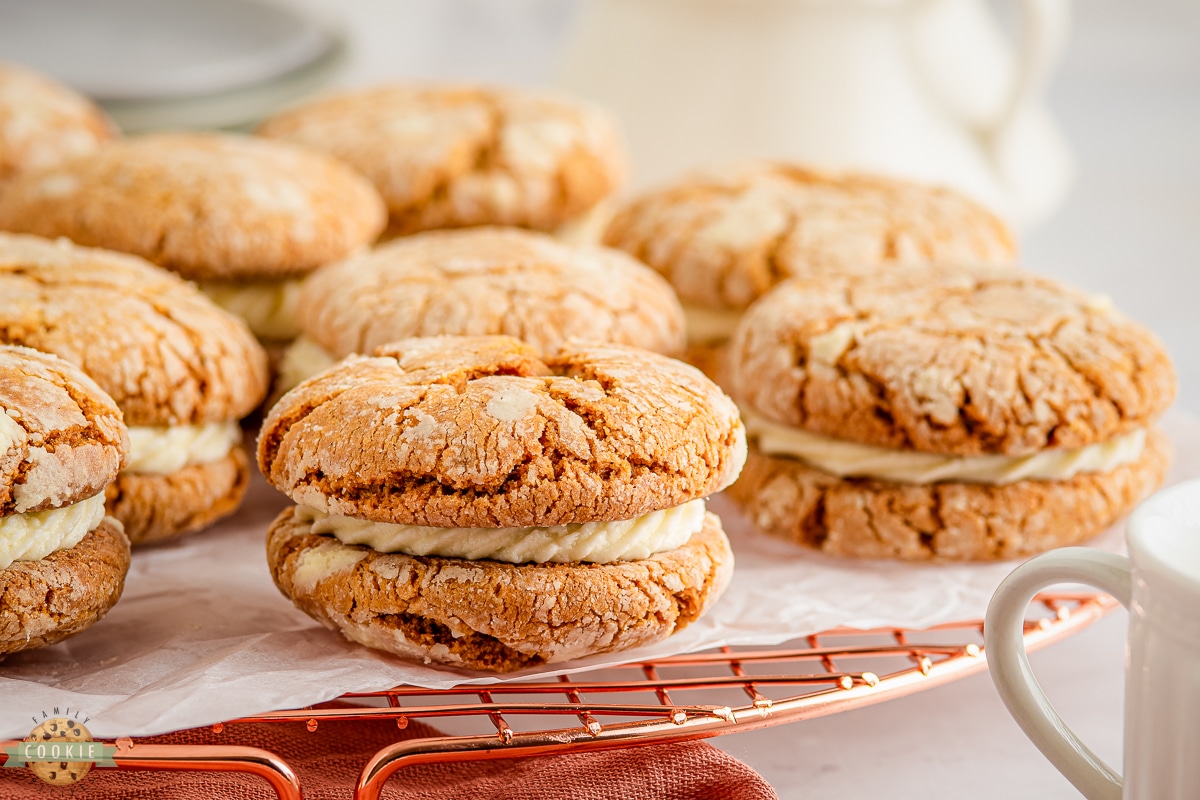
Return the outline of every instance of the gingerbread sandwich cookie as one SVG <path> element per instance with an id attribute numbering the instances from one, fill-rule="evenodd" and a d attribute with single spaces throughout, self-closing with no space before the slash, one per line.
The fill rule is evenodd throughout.
<path id="1" fill-rule="evenodd" d="M 286 394 L 267 418 L 258 445 L 259 466 L 272 484 L 299 504 L 278 516 L 268 535 L 268 562 L 277 585 L 299 608 L 354 641 L 407 657 L 472 669 L 506 671 L 639 646 L 663 639 L 703 614 L 728 584 L 733 557 L 718 518 L 705 510 L 703 499 L 734 481 L 744 461 L 744 432 L 734 403 L 693 367 L 644 350 L 611 344 L 569 344 L 549 357 L 510 337 L 434 337 L 405 340 L 380 347 L 373 357 L 352 356 Z"/>
<path id="2" fill-rule="evenodd" d="M 123 522 L 133 544 L 169 538 L 200 529 L 233 512 L 241 501 L 249 475 L 249 462 L 241 448 L 240 419 L 257 407 L 267 392 L 266 355 L 244 323 L 215 305 L 192 285 L 167 272 L 131 256 L 33 237 L 0 234 L 0 340 L 34 347 L 76 363 L 115 399 L 129 428 L 131 447 L 125 468 L 107 490 L 109 513 Z"/>
<path id="3" fill-rule="evenodd" d="M 120 523 L 105 514 L 105 487 L 115 479 L 126 458 L 128 439 L 120 410 L 110 397 L 77 367 L 58 357 L 21 347 L 0 345 L 0 656 L 52 644 L 84 630 L 101 618 L 119 600 L 130 561 L 130 546 Z"/>
<path id="4" fill-rule="evenodd" d="M 76 243 L 134 254 L 196 282 L 222 306 L 245 319 L 257 336 L 266 341 L 288 341 L 298 333 L 293 309 L 301 278 L 318 266 L 343 258 L 373 242 L 386 222 L 382 202 L 365 178 L 328 156 L 286 143 L 221 133 L 149 134 L 120 140 L 91 155 L 20 175 L 10 183 L 0 200 L 0 230 L 68 238 Z"/>
<path id="5" fill-rule="evenodd" d="M 52 167 L 70 158 L 91 153 L 117 135 L 116 127 L 104 112 L 86 97 L 44 75 L 16 64 L 0 62 L 0 187 L 17 174 L 24 171 Z"/>
<path id="6" fill-rule="evenodd" d="M 1025 557 L 1053 547 L 1081 542 L 1104 530 L 1162 483 L 1168 463 L 1168 445 L 1154 423 L 1175 397 L 1175 377 L 1168 357 L 1155 336 L 1114 309 L 1106 298 L 1090 296 L 1014 268 L 924 266 L 892 272 L 870 281 L 789 281 L 750 308 L 731 346 L 729 370 L 752 444 L 746 470 L 731 492 L 760 529 L 833 555 L 914 560 L 987 560 Z"/>
<path id="7" fill-rule="evenodd" d="M 992 213 L 953 190 L 867 174 L 822 172 L 786 163 L 758 163 L 685 179 L 635 199 L 617 210 L 603 237 L 605 244 L 625 250 L 665 275 L 682 299 L 688 323 L 688 359 L 712 374 L 720 370 L 717 360 L 747 306 L 772 287 L 785 279 L 870 274 L 913 263 L 1010 263 L 1014 255 L 1013 238 L 1004 224 Z"/>
<path id="8" fill-rule="evenodd" d="M 375 249 L 371 253 L 320 269 L 307 280 L 299 297 L 298 314 L 304 332 L 284 357 L 280 381 L 285 390 L 350 354 L 372 352 L 380 345 L 403 338 L 440 335 L 509 335 L 531 344 L 538 352 L 553 352 L 571 338 L 633 345 L 672 356 L 683 354 L 683 313 L 671 287 L 656 273 L 620 251 L 593 246 L 564 244 L 545 234 L 510 228 L 478 228 L 465 230 L 431 232 L 398 239 Z"/>
<path id="9" fill-rule="evenodd" d="M 267 119 L 256 131 L 263 136 L 292 141 L 330 153 L 369 177 L 385 200 L 390 215 L 389 236 L 435 229 L 501 224 L 550 232 L 580 219 L 621 186 L 625 173 L 625 156 L 615 124 L 608 114 L 590 105 L 560 96 L 514 89 L 425 85 L 390 85 L 317 99 Z"/>

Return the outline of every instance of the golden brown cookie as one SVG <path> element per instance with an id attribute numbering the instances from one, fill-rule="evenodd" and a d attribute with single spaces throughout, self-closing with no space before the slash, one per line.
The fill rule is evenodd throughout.
<path id="1" fill-rule="evenodd" d="M 911 484 L 865 479 L 842 479 L 810 467 L 798 459 L 768 457 L 752 449 L 741 477 L 728 492 L 760 530 L 834 556 L 910 560 L 990 560 L 1024 558 L 1055 547 L 1080 544 L 1116 522 L 1162 485 L 1171 455 L 1164 434 L 1151 430 L 1141 458 L 1107 473 L 1081 474 L 1065 480 L 1024 480 L 1003 485 L 956 482 Z"/>
<path id="2" fill-rule="evenodd" d="M 344 545 L 332 536 L 314 534 L 287 509 L 274 521 L 267 539 L 268 562 L 277 587 L 302 610 L 353 641 L 405 656 L 470 669 L 503 672 L 654 643 L 685 627 L 705 612 L 725 588 L 732 573 L 733 557 L 717 516 L 707 514 L 703 527 L 684 546 L 639 560 L 600 564 L 517 564 L 380 553 L 366 547 Z"/>
<path id="3" fill-rule="evenodd" d="M 437 337 L 402 340 L 377 349 L 375 357 L 351 357 L 290 391 L 269 413 L 258 442 L 258 463 L 271 484 L 297 502 L 335 514 L 379 521 L 432 526 L 544 526 L 583 521 L 626 519 L 709 495 L 727 486 L 738 475 L 744 456 L 744 432 L 732 400 L 694 368 L 654 353 L 619 345 L 572 343 L 544 358 L 531 347 L 510 337 Z"/>
<path id="4" fill-rule="evenodd" d="M 384 343 L 415 336 L 504 334 L 524 340 L 540 352 L 553 352 L 570 338 L 628 344 L 674 356 L 683 350 L 683 315 L 671 287 L 655 273 L 621 252 L 599 247 L 566 245 L 544 234 L 509 228 L 481 228 L 432 232 L 398 239 L 368 254 L 320 269 L 304 283 L 298 311 L 306 336 L 323 348 L 333 360 L 354 353 L 369 353 Z"/>
<path id="5" fill-rule="evenodd" d="M 78 243 L 134 254 L 195 280 L 222 281 L 277 279 L 307 272 L 322 264 L 344 257 L 373 241 L 386 223 L 382 202 L 366 180 L 346 166 L 322 154 L 282 142 L 221 133 L 176 133 L 139 136 L 117 141 L 95 153 L 17 176 L 0 198 L 0 229 L 52 237 L 64 236 Z"/>
<path id="6" fill-rule="evenodd" d="M 265 395 L 267 381 L 266 360 L 261 348 L 241 321 L 218 308 L 192 285 L 135 257 L 28 236 L 0 234 L 0 340 L 55 353 L 78 364 L 118 402 L 129 425 L 159 426 L 209 422 L 240 418 L 255 408 Z"/>
<path id="7" fill-rule="evenodd" d="M 16 64 L 0 62 L 0 187 L 19 172 L 51 167 L 65 160 L 93 152 L 117 134 L 115 126 L 105 113 L 84 96 L 42 74 Z"/>
<path id="8" fill-rule="evenodd" d="M 1014 242 L 1004 223 L 981 206 L 952 190 L 869 174 L 821 172 L 795 165 L 766 162 L 737 167 L 709 176 L 692 177 L 635 199 L 617 211 L 603 236 L 606 244 L 625 250 L 668 277 L 685 304 L 741 310 L 781 280 L 852 274 L 871 275 L 890 265 L 932 262 L 965 263 L 1010 263 L 1014 256 Z"/>
<path id="9" fill-rule="evenodd" d="M 127 525 L 134 543 L 185 533 L 234 511 L 245 489 L 246 465 L 239 461 L 237 420 L 256 408 L 266 393 L 267 371 L 265 354 L 243 322 L 220 309 L 188 283 L 135 257 L 31 237 L 0 234 L 0 340 L 19 343 L 57 354 L 79 365 L 117 401 L 131 430 L 133 446 L 125 472 L 110 493 L 109 511 Z"/>
<path id="10" fill-rule="evenodd" d="M 880 558 L 982 560 L 1018 557 L 1080 541 L 1099 533 L 1162 483 L 1169 455 L 1165 440 L 1151 426 L 1175 396 L 1174 370 L 1155 336 L 1113 309 L 1110 302 L 1012 268 L 924 265 L 860 281 L 854 279 L 792 280 L 778 286 L 749 308 L 732 343 L 726 365 L 748 426 L 751 460 L 732 494 L 761 529 L 837 555 Z"/>
<path id="11" fill-rule="evenodd" d="M 233 513 L 240 506 L 249 482 L 249 459 L 241 447 L 235 447 L 225 458 L 213 462 L 188 465 L 166 475 L 124 472 L 106 489 L 107 507 L 112 515 L 123 522 L 126 533 L 133 544 L 146 544 L 176 537 L 204 529 Z"/>
<path id="12" fill-rule="evenodd" d="M 430 229 L 488 225 L 507 225 L 550 231 L 580 216 L 618 188 L 626 172 L 623 151 L 614 124 L 605 112 L 573 100 L 521 90 L 420 85 L 392 85 L 331 96 L 299 106 L 268 119 L 257 131 L 262 136 L 289 140 L 328 152 L 368 176 L 388 204 L 391 234 L 406 234 Z"/>
<path id="13" fill-rule="evenodd" d="M 55 552 L 39 560 L 14 562 L 0 572 L 0 656 L 53 644 L 88 628 L 107 613 L 120 597 L 130 561 L 130 545 L 119 524 L 106 517 L 103 522 L 72 547 Z"/>
<path id="14" fill-rule="evenodd" d="M 68 506 L 99 494 L 113 480 L 125 462 L 129 442 L 120 410 L 95 382 L 67 360 L 26 348 L 0 344 L 0 517 Z M 0 342 L 5 328 L 0 324 Z"/>
<path id="15" fill-rule="evenodd" d="M 1072 290 L 1053 280 L 1010 268 L 922 265 L 878 276 L 872 280 L 791 281 L 760 300 L 743 318 L 727 361 L 736 398 L 749 410 L 778 422 L 845 440 L 886 447 L 967 456 L 986 454 L 1021 455 L 1049 448 L 1079 448 L 1147 427 L 1173 402 L 1176 378 L 1169 358 L 1156 336 L 1112 307 L 1111 301 Z"/>

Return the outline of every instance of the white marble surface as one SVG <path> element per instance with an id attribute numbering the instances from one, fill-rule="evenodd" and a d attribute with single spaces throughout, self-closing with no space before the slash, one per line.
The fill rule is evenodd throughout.
<path id="1" fill-rule="evenodd" d="M 1025 265 L 1114 297 L 1118 304 L 1159 331 L 1177 360 L 1181 381 L 1180 406 L 1200 414 L 1200 352 L 1195 342 L 1200 284 L 1200 61 L 1200 4 L 1183 0 L 1090 0 L 1076 4 L 1076 29 L 1064 65 L 1051 86 L 1052 109 L 1065 126 L 1079 161 L 1079 177 L 1063 211 L 1024 241 Z M 937 689 L 864 709 L 786 727 L 724 737 L 714 742 L 759 770 L 784 798 L 994 799 L 1079 797 L 1029 743 L 1003 709 L 986 674 Z M 449 77 L 538 84 L 552 72 L 558 43 L 575 4 L 558 0 L 436 0 L 397 2 L 386 0 L 292 0 L 343 18 L 352 38 L 353 52 L 339 82 L 350 84 L 396 76 Z M 1065 717 L 1100 755 L 1117 765 L 1121 751 L 1123 642 L 1126 618 L 1122 610 L 1071 639 L 1032 656 L 1042 683 Z"/>

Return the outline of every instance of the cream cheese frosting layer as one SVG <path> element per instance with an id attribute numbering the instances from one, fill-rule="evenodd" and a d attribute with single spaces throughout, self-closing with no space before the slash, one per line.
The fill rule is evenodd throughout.
<path id="1" fill-rule="evenodd" d="M 280 366 L 277 387 L 281 393 L 289 391 L 305 380 L 331 367 L 339 360 L 306 334 L 300 334 L 286 350 Z"/>
<path id="2" fill-rule="evenodd" d="M 741 310 L 718 308 L 684 304 L 683 308 L 685 320 L 686 337 L 689 344 L 712 344 L 724 342 L 732 337 L 743 314 Z"/>
<path id="3" fill-rule="evenodd" d="M 241 440 L 241 427 L 236 420 L 165 427 L 129 426 L 130 452 L 125 472 L 132 473 L 166 475 L 192 465 L 211 463 L 224 459 Z"/>
<path id="4" fill-rule="evenodd" d="M 1109 441 L 1075 449 L 1049 449 L 1022 456 L 989 455 L 975 456 L 955 456 L 879 447 L 836 439 L 778 423 L 744 412 L 743 419 L 749 437 L 762 453 L 771 456 L 796 458 L 820 470 L 841 477 L 858 477 L 917 484 L 952 481 L 1001 485 L 1023 480 L 1064 480 L 1080 474 L 1105 473 L 1138 460 L 1144 450 L 1146 431 L 1141 429 Z"/>
<path id="5" fill-rule="evenodd" d="M 15 561 L 31 561 L 43 559 L 55 552 L 73 547 L 81 541 L 87 533 L 98 527 L 105 516 L 105 495 L 101 493 L 83 501 L 63 507 L 0 517 L 0 570 L 6 569 Z"/>
<path id="6" fill-rule="evenodd" d="M 273 281 L 233 282 L 201 282 L 199 286 L 215 303 L 227 311 L 245 320 L 252 332 L 261 339 L 286 341 L 294 338 L 302 332 L 297 319 L 297 311 L 302 278 L 291 278 Z"/>
<path id="7" fill-rule="evenodd" d="M 576 523 L 546 527 L 470 528 L 443 528 L 374 522 L 329 514 L 307 506 L 299 506 L 294 513 L 298 522 L 309 523 L 313 534 L 331 534 L 346 545 L 365 545 L 379 552 L 473 560 L 494 560 L 515 563 L 552 563 L 577 562 L 606 563 L 641 559 L 682 546 L 702 528 L 706 512 L 704 500 L 694 500 L 677 507 L 653 512 L 629 520 Z"/>

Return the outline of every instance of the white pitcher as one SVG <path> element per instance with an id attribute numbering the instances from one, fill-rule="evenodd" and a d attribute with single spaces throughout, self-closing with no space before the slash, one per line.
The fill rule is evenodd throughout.
<path id="1" fill-rule="evenodd" d="M 1069 0 L 1021 0 L 1020 58 L 1016 58 L 983 0 L 590 0 L 578 18 L 559 77 L 561 86 L 614 108 L 625 126 L 639 184 L 675 178 L 685 171 L 755 158 L 784 158 L 835 169 L 852 168 L 905 176 L 955 187 L 984 202 L 1021 227 L 1042 219 L 1060 203 L 1071 174 L 1071 158 L 1042 103 L 1043 80 L 1060 55 L 1069 24 Z"/>

